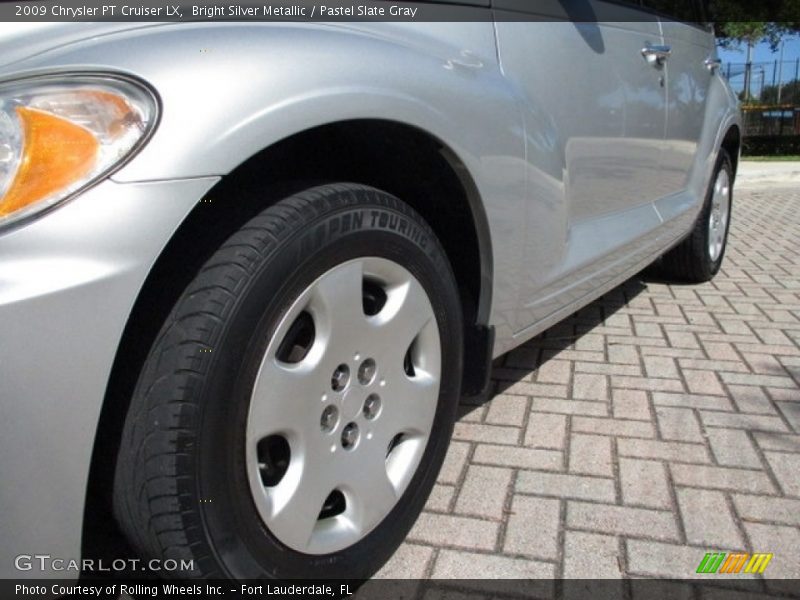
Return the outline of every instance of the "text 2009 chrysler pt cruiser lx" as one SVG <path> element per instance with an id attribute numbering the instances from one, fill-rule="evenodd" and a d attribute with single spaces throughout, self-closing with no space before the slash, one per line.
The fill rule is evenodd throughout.
<path id="1" fill-rule="evenodd" d="M 4 29 L 0 44 L 0 502 L 1 573 L 5 576 L 47 576 L 13 570 L 14 554 L 43 552 L 67 559 L 94 555 L 91 526 L 109 530 L 114 521 L 141 557 L 192 561 L 191 577 L 369 577 L 404 539 L 429 494 L 447 449 L 459 397 L 485 391 L 491 360 L 554 324 L 657 259 L 677 278 L 697 282 L 711 279 L 723 260 L 740 139 L 736 99 L 719 73 L 712 31 L 692 14 L 663 14 L 660 1 L 614 2 L 618 22 L 536 21 L 519 12 L 538 4 L 493 0 L 494 20 L 453 23 L 328 23 L 36 24 Z"/>

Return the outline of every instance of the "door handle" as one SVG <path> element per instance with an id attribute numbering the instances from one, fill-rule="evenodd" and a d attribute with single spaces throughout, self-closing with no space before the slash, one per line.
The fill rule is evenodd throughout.
<path id="1" fill-rule="evenodd" d="M 716 69 L 720 69 L 722 65 L 722 59 L 709 57 L 710 58 L 705 59 L 704 64 L 708 69 L 712 74 Z"/>
<path id="2" fill-rule="evenodd" d="M 641 50 L 642 56 L 647 60 L 648 64 L 655 67 L 659 67 L 663 66 L 665 62 L 672 54 L 672 50 L 670 46 L 666 45 L 648 45 Z"/>

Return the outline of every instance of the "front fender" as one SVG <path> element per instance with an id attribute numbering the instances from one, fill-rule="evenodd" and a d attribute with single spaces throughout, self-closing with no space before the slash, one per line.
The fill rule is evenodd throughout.
<path id="1" fill-rule="evenodd" d="M 206 22 L 168 24 L 71 42 L 13 65 L 17 75 L 70 70 L 108 70 L 126 73 L 150 83 L 162 100 L 160 125 L 146 147 L 112 178 L 119 183 L 226 175 L 256 153 L 295 134 L 322 125 L 354 119 L 384 119 L 413 126 L 440 140 L 470 174 L 481 202 L 479 206 L 492 241 L 492 273 L 504 273 L 493 280 L 493 306 L 510 306 L 516 297 L 519 257 L 524 240 L 525 158 L 524 126 L 514 91 L 498 66 L 494 32 L 491 22 L 328 24 Z M 490 321 L 506 321 L 503 315 L 491 314 Z"/>

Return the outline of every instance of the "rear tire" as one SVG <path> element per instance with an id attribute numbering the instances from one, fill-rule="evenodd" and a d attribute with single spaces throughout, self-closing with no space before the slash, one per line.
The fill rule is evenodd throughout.
<path id="1" fill-rule="evenodd" d="M 193 568 L 170 576 L 245 579 L 272 578 L 368 578 L 391 556 L 421 512 L 443 461 L 453 428 L 462 374 L 462 316 L 455 279 L 443 249 L 425 221 L 405 203 L 379 190 L 352 183 L 316 187 L 278 202 L 242 227 L 209 259 L 179 299 L 154 343 L 138 380 L 124 428 L 117 463 L 113 498 L 115 515 L 130 542 L 144 558 L 192 561 Z"/>
<path id="2" fill-rule="evenodd" d="M 662 258 L 662 269 L 668 277 L 691 283 L 701 283 L 711 280 L 720 269 L 726 248 L 733 203 L 733 170 L 730 157 L 726 150 L 721 149 L 703 207 L 689 236 Z"/>

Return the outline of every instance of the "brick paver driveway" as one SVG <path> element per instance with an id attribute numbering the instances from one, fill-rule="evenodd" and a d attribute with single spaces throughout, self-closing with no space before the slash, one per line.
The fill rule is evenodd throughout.
<path id="1" fill-rule="evenodd" d="M 800 577 L 800 190 L 739 191 L 735 201 L 732 235 L 722 271 L 712 283 L 697 286 L 665 284 L 653 276 L 636 277 L 561 324 L 499 360 L 493 373 L 497 392 L 488 403 L 463 406 L 448 458 L 433 495 L 407 541 L 381 573 L 384 577 L 547 578 L 692 577 L 706 551 L 774 552 L 767 577 Z M 769 589 L 792 590 L 797 582 L 771 582 Z"/>

